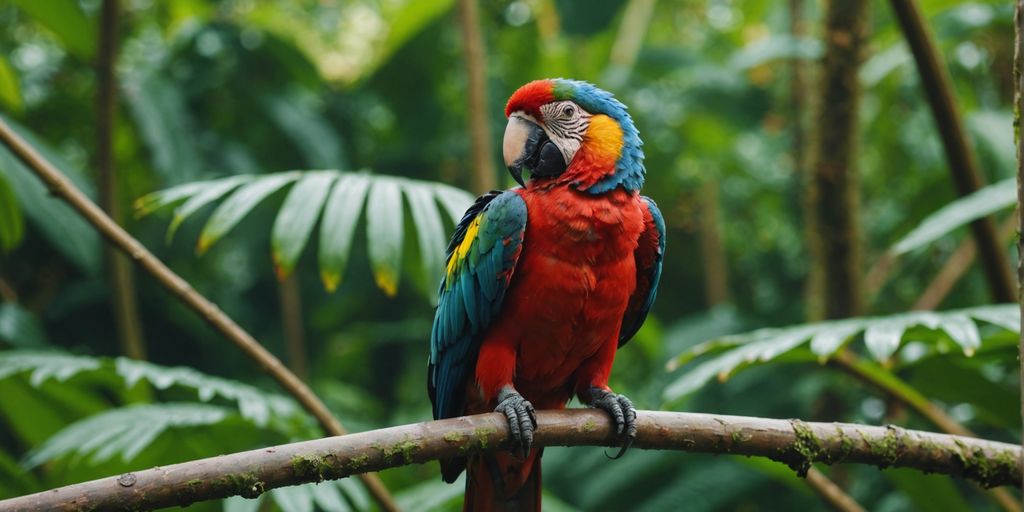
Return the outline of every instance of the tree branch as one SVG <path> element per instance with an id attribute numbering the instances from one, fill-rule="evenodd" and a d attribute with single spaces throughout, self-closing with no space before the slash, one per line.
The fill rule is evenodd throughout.
<path id="1" fill-rule="evenodd" d="M 962 197 L 980 189 L 984 183 L 958 111 L 948 73 L 938 54 L 933 38 L 924 21 L 917 3 L 913 0 L 889 0 L 913 54 L 925 93 L 941 138 L 957 194 Z M 1017 296 L 1006 251 L 999 242 L 995 224 L 990 216 L 972 222 L 971 228 L 976 241 L 989 287 L 996 302 L 1013 302 Z"/>
<path id="2" fill-rule="evenodd" d="M 508 435 L 507 420 L 499 412 L 407 425 L 338 437 L 313 440 L 193 461 L 82 483 L 0 502 L 0 509 L 8 511 L 122 509 L 149 509 L 180 505 L 237 495 L 253 498 L 272 488 L 346 477 L 353 474 L 431 461 L 436 459 L 505 448 Z M 703 414 L 642 411 L 638 414 L 636 448 L 767 457 L 787 464 L 803 476 L 813 463 L 860 463 L 882 467 L 902 467 L 972 479 L 986 486 L 1013 485 L 1021 479 L 1020 447 L 1004 443 L 903 429 L 892 425 L 883 427 L 838 423 L 813 423 L 800 421 Z M 613 446 L 616 442 L 606 413 L 589 408 L 539 412 L 535 446 Z"/>
<path id="3" fill-rule="evenodd" d="M 4 120 L 0 118 L 0 140 L 31 169 L 47 186 L 52 194 L 68 203 L 114 245 L 123 251 L 184 304 L 198 314 L 213 328 L 239 348 L 273 378 L 313 416 L 328 434 L 343 435 L 347 433 L 341 424 L 312 391 L 254 338 L 211 302 L 192 288 L 190 284 L 174 272 L 108 216 L 67 178 L 10 128 Z M 398 510 L 392 498 L 376 475 L 368 474 L 360 477 L 372 495 L 385 510 Z"/>

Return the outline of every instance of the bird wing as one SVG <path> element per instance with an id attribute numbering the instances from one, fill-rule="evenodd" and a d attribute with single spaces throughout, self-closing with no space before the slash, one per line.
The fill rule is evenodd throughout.
<path id="1" fill-rule="evenodd" d="M 439 290 L 439 304 L 436 312 L 431 335 L 431 351 L 428 367 L 428 388 L 435 420 L 462 415 L 466 379 L 475 369 L 476 359 L 484 333 L 500 313 L 503 300 L 521 251 L 527 220 L 526 202 L 514 191 L 493 191 L 478 198 L 458 224 L 447 250 L 447 268 Z"/>
<path id="2" fill-rule="evenodd" d="M 620 330 L 619 345 L 620 347 L 629 341 L 641 327 L 655 300 L 662 271 L 663 256 L 665 245 L 665 225 L 663 216 L 653 200 L 645 196 L 641 196 L 644 206 L 643 210 L 645 227 L 638 241 L 638 246 L 634 253 L 636 264 L 636 287 L 629 301 Z"/>

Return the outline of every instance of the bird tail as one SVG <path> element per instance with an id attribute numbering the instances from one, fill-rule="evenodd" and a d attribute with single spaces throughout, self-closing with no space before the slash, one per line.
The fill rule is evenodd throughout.
<path id="1" fill-rule="evenodd" d="M 541 508 L 541 459 L 542 449 L 533 449 L 525 459 L 521 459 L 509 453 L 501 452 L 474 456 L 468 461 L 464 508 L 464 512 L 539 512 Z"/>

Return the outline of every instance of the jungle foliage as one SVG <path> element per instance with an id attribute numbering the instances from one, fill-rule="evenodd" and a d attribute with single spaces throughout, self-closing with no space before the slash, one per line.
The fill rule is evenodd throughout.
<path id="1" fill-rule="evenodd" d="M 523 82 L 560 75 L 599 83 L 627 104 L 645 142 L 648 194 L 659 203 L 669 225 L 665 270 L 655 310 L 635 340 L 620 351 L 610 384 L 643 408 L 880 424 L 939 431 L 925 407 L 985 438 L 1015 443 L 1021 437 L 1016 346 L 1021 324 L 1016 305 L 993 304 L 977 262 L 955 281 L 937 311 L 910 311 L 953 254 L 971 238 L 965 224 L 984 216 L 1009 217 L 1015 202 L 1012 96 L 1012 6 L 1005 2 L 930 0 L 920 2 L 952 77 L 957 101 L 989 187 L 958 200 L 911 55 L 885 2 L 872 6 L 870 51 L 860 71 L 859 213 L 869 316 L 820 322 L 807 315 L 821 299 L 805 287 L 811 263 L 804 203 L 806 170 L 798 141 L 810 137 L 823 35 L 821 3 L 753 0 L 481 0 L 491 139 L 501 137 L 503 100 Z M 170 266 L 292 366 L 309 369 L 303 377 L 350 430 L 364 430 L 431 418 L 424 382 L 430 325 L 447 237 L 473 196 L 465 64 L 454 0 L 175 0 L 123 0 L 117 76 L 119 105 L 113 138 L 123 225 Z M 55 199 L 13 153 L 0 149 L 0 499 L 126 471 L 319 436 L 316 423 L 250 362 L 152 280 L 140 274 L 135 291 L 109 289 L 99 237 L 72 209 Z M 0 114 L 92 198 L 99 198 L 94 101 L 100 0 L 0 0 Z M 666 510 L 684 501 L 691 510 L 823 509 L 820 500 L 783 464 L 762 460 L 637 451 L 610 462 L 599 448 L 546 449 L 544 506 L 551 510 Z M 903 470 L 840 466 L 822 469 L 867 510 L 996 510 L 988 496 L 965 482 Z M 458 509 L 462 485 L 444 485 L 434 464 L 395 469 L 380 475 L 405 510 Z M 279 510 L 370 510 L 375 506 L 357 480 L 273 490 L 262 502 Z M 149 362 L 120 357 L 110 296 L 137 293 Z M 261 501 L 237 499 L 193 505 L 196 510 L 258 510 Z M 797 65 L 808 75 L 800 91 L 790 86 Z M 793 33 L 795 14 L 807 30 Z"/>

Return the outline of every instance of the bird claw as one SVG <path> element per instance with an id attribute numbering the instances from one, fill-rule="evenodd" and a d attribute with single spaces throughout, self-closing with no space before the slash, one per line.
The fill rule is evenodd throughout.
<path id="1" fill-rule="evenodd" d="M 587 405 L 608 412 L 611 416 L 616 428 L 616 435 L 622 437 L 622 443 L 619 452 L 611 459 L 618 459 L 632 446 L 637 434 L 636 420 L 637 416 L 635 407 L 629 399 L 623 395 L 614 393 L 600 388 L 592 387 L 590 392 L 591 399 Z"/>
<path id="2" fill-rule="evenodd" d="M 505 387 L 497 394 L 498 404 L 495 411 L 504 414 L 507 418 L 513 443 L 512 448 L 513 453 L 520 452 L 523 458 L 527 457 L 532 446 L 534 433 L 537 423 L 535 410 L 532 404 L 524 398 L 514 389 L 510 387 Z"/>

